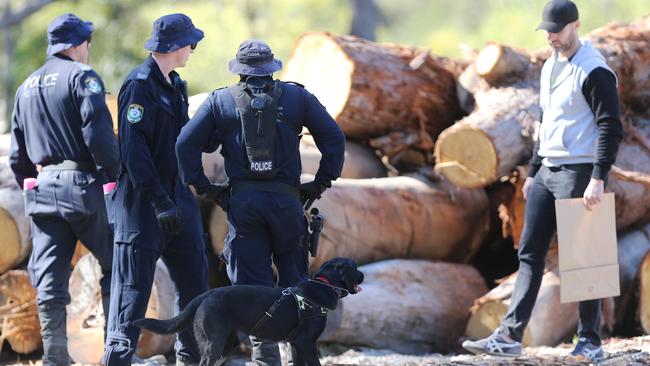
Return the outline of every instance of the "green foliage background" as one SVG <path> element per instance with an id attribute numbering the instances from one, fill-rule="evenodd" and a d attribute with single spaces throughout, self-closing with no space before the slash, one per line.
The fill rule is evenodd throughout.
<path id="1" fill-rule="evenodd" d="M 327 31 L 340 34 L 348 33 L 352 15 L 349 0 L 199 0 L 195 1 L 145 0 L 59 0 L 29 17 L 24 23 L 12 30 L 17 36 L 17 52 L 12 67 L 16 87 L 26 76 L 43 62 L 46 43 L 45 34 L 48 22 L 61 13 L 72 12 L 95 23 L 90 63 L 104 79 L 110 92 L 117 93 L 124 75 L 148 55 L 142 45 L 149 35 L 153 20 L 162 15 L 173 12 L 185 12 L 206 34 L 186 68 L 178 71 L 189 81 L 191 94 L 213 90 L 236 80 L 227 72 L 227 63 L 233 56 L 239 43 L 244 39 L 254 37 L 266 40 L 280 59 L 287 60 L 294 42 L 305 31 Z M 535 32 L 545 0 L 376 0 L 384 16 L 376 34 L 379 41 L 405 44 L 430 48 L 434 54 L 460 56 L 460 42 L 479 49 L 487 40 L 496 40 L 507 44 L 532 48 L 545 47 L 543 32 Z M 610 21 L 630 21 L 639 16 L 650 13 L 650 0 L 576 0 L 580 10 L 583 34 Z M 16 0 L 15 9 L 22 2 Z"/>

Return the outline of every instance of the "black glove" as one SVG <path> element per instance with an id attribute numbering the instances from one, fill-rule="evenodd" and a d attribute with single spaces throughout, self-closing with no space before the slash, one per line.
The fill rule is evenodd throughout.
<path id="1" fill-rule="evenodd" d="M 156 217 L 158 221 L 159 226 L 164 233 L 170 234 L 174 235 L 180 233 L 183 227 L 183 220 L 179 210 L 171 201 L 165 203 L 162 207 L 156 208 Z"/>
<path id="2" fill-rule="evenodd" d="M 203 198 L 214 202 L 224 210 L 227 210 L 230 196 L 229 187 L 229 183 L 222 183 L 220 184 L 211 184 L 203 189 L 196 192 Z"/>
<path id="3" fill-rule="evenodd" d="M 316 181 L 312 181 L 310 182 L 301 184 L 299 187 L 300 191 L 300 199 L 303 205 L 310 200 L 316 200 L 321 198 L 321 194 L 328 188 Z"/>

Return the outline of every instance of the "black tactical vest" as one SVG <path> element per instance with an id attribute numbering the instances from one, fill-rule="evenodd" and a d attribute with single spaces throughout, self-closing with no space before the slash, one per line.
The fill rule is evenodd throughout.
<path id="1" fill-rule="evenodd" d="M 250 173 L 250 178 L 266 179 L 274 177 L 280 167 L 275 165 L 274 155 L 276 139 L 276 123 L 281 121 L 278 109 L 278 103 L 282 93 L 282 82 L 256 77 L 250 77 L 245 80 L 228 88 L 236 103 L 240 118 L 249 165 L 247 169 Z"/>

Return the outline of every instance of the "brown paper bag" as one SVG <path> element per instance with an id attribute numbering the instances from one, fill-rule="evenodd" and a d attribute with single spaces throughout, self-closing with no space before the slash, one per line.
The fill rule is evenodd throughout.
<path id="1" fill-rule="evenodd" d="M 582 198 L 555 200 L 559 251 L 559 264 L 561 283 L 561 302 L 563 303 L 610 297 L 620 295 L 614 200 L 614 193 L 606 193 L 600 203 L 592 207 L 591 212 L 585 208 Z"/>

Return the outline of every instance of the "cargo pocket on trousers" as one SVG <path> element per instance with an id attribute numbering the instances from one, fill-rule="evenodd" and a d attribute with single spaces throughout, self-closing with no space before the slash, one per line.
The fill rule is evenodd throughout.
<path id="1" fill-rule="evenodd" d="M 112 294 L 112 296 L 117 295 L 118 310 L 117 319 L 117 329 L 122 333 L 126 333 L 130 323 L 133 319 L 138 291 L 137 286 L 139 273 L 138 275 L 137 257 L 139 254 L 135 246 L 138 234 L 137 232 L 127 232 L 121 231 L 115 233 L 115 251 L 113 270 L 117 268 L 116 263 L 119 267 L 119 280 L 120 292 L 117 294 Z"/>

